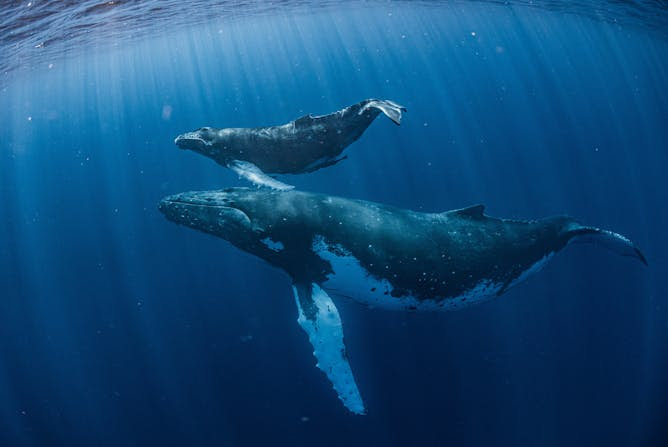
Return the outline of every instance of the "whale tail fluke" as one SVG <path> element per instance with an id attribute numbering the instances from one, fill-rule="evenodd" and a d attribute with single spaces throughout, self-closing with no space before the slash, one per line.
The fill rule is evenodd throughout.
<path id="1" fill-rule="evenodd" d="M 646 258 L 637 246 L 631 240 L 620 234 L 607 230 L 600 229 L 595 227 L 583 226 L 576 223 L 572 223 L 566 228 L 566 232 L 569 237 L 569 243 L 588 243 L 595 244 L 622 256 L 632 257 L 637 259 L 647 266 L 648 264 Z"/>
<path id="2" fill-rule="evenodd" d="M 375 108 L 379 110 L 384 114 L 397 125 L 401 124 L 402 113 L 406 111 L 406 108 L 390 100 L 383 100 L 371 99 L 361 108 L 358 114 L 361 114 L 365 111 L 370 108 Z"/>

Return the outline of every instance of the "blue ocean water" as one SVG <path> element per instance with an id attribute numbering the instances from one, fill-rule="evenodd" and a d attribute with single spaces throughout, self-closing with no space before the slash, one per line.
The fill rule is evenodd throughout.
<path id="1" fill-rule="evenodd" d="M 9 2 L 2 22 L 0 101 L 0 446 L 335 445 L 439 446 L 668 445 L 668 235 L 668 62 L 667 13 L 664 2 L 370 2 L 266 4 L 188 2 Z M 454 313 L 406 313 L 371 310 L 344 300 L 338 300 L 350 362 L 370 414 L 355 417 L 341 405 L 324 375 L 316 369 L 311 346 L 299 326 L 288 276 L 223 241 L 168 222 L 155 208 L 161 196 L 186 191 L 246 184 L 210 160 L 174 146 L 175 135 L 203 126 L 245 127 L 283 123 L 307 113 L 326 114 L 368 97 L 390 98 L 409 108 L 400 127 L 379 118 L 352 148 L 346 161 L 311 174 L 280 177 L 300 189 L 380 202 L 421 211 L 441 211 L 484 202 L 491 216 L 531 219 L 561 213 L 629 236 L 646 252 L 649 267 L 590 246 L 568 247 L 543 271 L 496 300 Z M 26 9 L 48 5 L 33 17 Z"/>

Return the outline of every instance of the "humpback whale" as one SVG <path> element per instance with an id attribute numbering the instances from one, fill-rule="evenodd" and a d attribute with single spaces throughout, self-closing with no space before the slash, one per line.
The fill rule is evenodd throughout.
<path id="1" fill-rule="evenodd" d="M 357 140 L 381 112 L 396 124 L 400 124 L 404 107 L 390 100 L 368 99 L 327 115 L 319 116 L 306 115 L 286 124 L 268 127 L 219 129 L 206 127 L 177 136 L 174 143 L 180 148 L 192 150 L 211 158 L 221 165 L 230 168 L 240 176 L 256 184 L 280 190 L 292 189 L 291 187 L 266 174 L 296 174 L 312 172 L 321 168 L 333 165 L 347 157 L 341 155 L 345 148 Z"/>
<path id="2" fill-rule="evenodd" d="M 646 258 L 629 239 L 617 233 L 581 224 L 569 217 L 561 216 L 529 221 L 507 220 L 486 216 L 482 205 L 438 213 L 421 213 L 370 202 L 297 191 L 278 191 L 266 189 L 231 188 L 217 191 L 187 192 L 162 198 L 158 209 L 171 221 L 217 236 L 283 270 L 290 276 L 298 313 L 298 321 L 312 344 L 318 367 L 326 374 L 345 407 L 359 415 L 366 411 L 347 358 L 340 315 L 330 295 L 347 297 L 373 307 L 404 310 L 456 310 L 498 296 L 540 269 L 551 257 L 569 244 L 579 242 L 594 243 L 621 255 L 635 258 L 646 264 Z"/>

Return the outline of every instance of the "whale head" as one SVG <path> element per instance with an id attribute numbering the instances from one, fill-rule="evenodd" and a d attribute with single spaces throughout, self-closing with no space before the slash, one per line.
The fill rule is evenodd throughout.
<path id="1" fill-rule="evenodd" d="M 163 198 L 158 204 L 158 208 L 168 220 L 222 238 L 238 246 L 245 246 L 256 241 L 258 236 L 254 230 L 250 217 L 245 212 L 235 205 L 235 195 L 222 189 L 221 191 L 196 191 L 180 193 Z"/>
<path id="2" fill-rule="evenodd" d="M 219 130 L 209 127 L 203 127 L 199 129 L 179 135 L 175 138 L 174 142 L 179 148 L 191 150 L 198 152 L 205 152 L 208 147 L 212 146 L 214 142 L 219 135 Z"/>

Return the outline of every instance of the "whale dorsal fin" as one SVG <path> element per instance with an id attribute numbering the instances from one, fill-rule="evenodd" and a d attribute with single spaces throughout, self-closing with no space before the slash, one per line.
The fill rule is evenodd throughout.
<path id="1" fill-rule="evenodd" d="M 349 364 L 343 339 L 343 333 L 341 319 L 337 309 L 330 297 L 322 290 L 318 284 L 308 283 L 294 283 L 293 290 L 298 310 L 298 323 L 307 334 L 314 349 L 313 353 L 317 360 L 317 367 L 325 373 L 332 384 L 340 399 L 349 410 L 356 414 L 365 414 L 366 411 Z"/>
<path id="2" fill-rule="evenodd" d="M 312 125 L 315 119 L 311 114 L 308 114 L 294 120 L 294 126 L 297 127 L 307 127 Z"/>
<path id="3" fill-rule="evenodd" d="M 450 211 L 449 213 L 455 214 L 460 216 L 464 216 L 474 218 L 484 218 L 484 212 L 485 206 L 481 204 L 477 204 L 472 206 L 456 210 Z"/>

